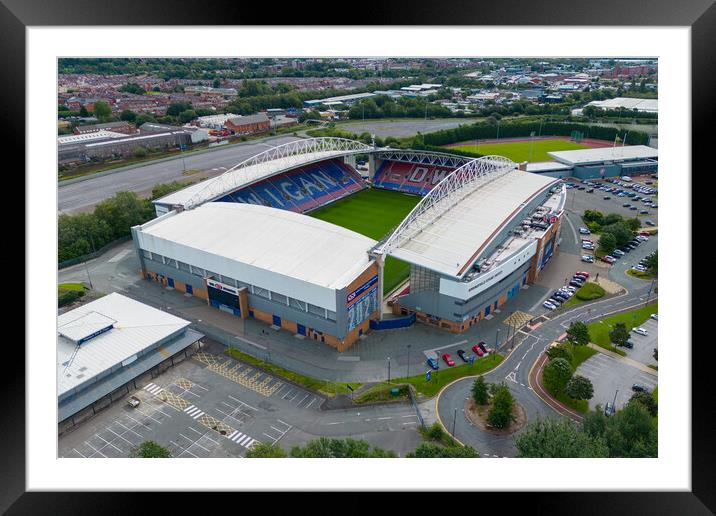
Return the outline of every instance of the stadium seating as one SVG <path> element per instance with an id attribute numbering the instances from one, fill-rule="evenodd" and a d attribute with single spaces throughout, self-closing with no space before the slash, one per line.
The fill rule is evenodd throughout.
<path id="1" fill-rule="evenodd" d="M 453 168 L 439 167 L 432 165 L 417 164 L 394 161 L 384 161 L 380 166 L 373 180 L 373 186 L 380 188 L 393 190 L 420 195 L 425 195 L 437 184 L 454 170 Z"/>
<path id="2" fill-rule="evenodd" d="M 338 160 L 330 160 L 305 166 L 276 175 L 227 195 L 219 199 L 220 202 L 234 202 L 258 204 L 302 213 L 313 209 L 356 192 L 367 187 L 360 175 L 349 166 Z"/>

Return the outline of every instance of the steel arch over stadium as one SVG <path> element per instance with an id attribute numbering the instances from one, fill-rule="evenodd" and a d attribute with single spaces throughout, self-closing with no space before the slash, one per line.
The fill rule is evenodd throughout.
<path id="1" fill-rule="evenodd" d="M 204 187 L 193 194 L 183 205 L 185 209 L 191 209 L 203 203 L 214 199 L 273 174 L 313 162 L 348 155 L 374 152 L 374 147 L 349 139 L 330 137 L 317 138 L 297 140 L 271 148 L 241 162 L 214 179 L 207 182 Z"/>
<path id="2" fill-rule="evenodd" d="M 387 256 L 392 250 L 413 238 L 447 212 L 464 198 L 487 183 L 504 175 L 517 168 L 517 164 L 502 156 L 491 155 L 471 160 L 466 163 L 447 176 L 430 191 L 415 207 L 384 242 L 373 250 Z"/>

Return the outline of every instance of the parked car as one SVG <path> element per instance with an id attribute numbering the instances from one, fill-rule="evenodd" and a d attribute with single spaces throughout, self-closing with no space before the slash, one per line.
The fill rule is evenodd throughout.
<path id="1" fill-rule="evenodd" d="M 444 353 L 443 355 L 442 353 L 442 358 L 448 366 L 452 366 L 451 367 L 455 365 L 455 363 L 451 358 L 450 354 L 446 353 Z"/>
<path id="2" fill-rule="evenodd" d="M 455 353 L 465 362 L 468 362 L 469 360 L 469 356 L 464 350 L 460 349 Z"/>
<path id="3" fill-rule="evenodd" d="M 602 260 L 603 261 L 607 263 L 612 264 L 616 262 L 617 261 L 614 257 L 610 255 L 607 255 L 603 257 Z"/>
<path id="4" fill-rule="evenodd" d="M 616 411 L 612 402 L 607 402 L 604 411 L 604 415 L 608 417 L 614 414 Z"/>
<path id="5" fill-rule="evenodd" d="M 472 351 L 479 357 L 482 357 L 484 354 L 484 352 L 480 349 L 478 345 L 476 345 L 472 347 Z"/>
<path id="6" fill-rule="evenodd" d="M 648 393 L 649 391 L 647 387 L 642 384 L 636 383 L 635 382 L 632 386 L 632 391 L 637 392 L 644 392 Z"/>
<path id="7" fill-rule="evenodd" d="M 632 207 L 631 206 L 631 204 L 629 203 L 624 203 L 622 206 L 626 208 Z"/>
<path id="8" fill-rule="evenodd" d="M 631 341 L 627 341 L 623 346 L 629 349 L 633 349 L 634 345 L 635 344 Z"/>
<path id="9" fill-rule="evenodd" d="M 609 196 L 604 196 L 603 199 L 605 200 L 609 200 L 612 198 Z"/>
<path id="10" fill-rule="evenodd" d="M 632 331 L 638 334 L 643 336 L 647 336 L 648 334 L 647 330 L 642 327 L 636 327 L 638 328 L 633 328 Z"/>
<path id="11" fill-rule="evenodd" d="M 644 214 L 649 214 L 649 211 L 647 210 L 641 210 L 640 209 L 639 214 L 646 215 Z"/>
<path id="12" fill-rule="evenodd" d="M 580 227 L 579 230 L 580 234 L 587 235 L 591 234 L 590 233 L 590 231 L 588 228 L 584 227 Z"/>
<path id="13" fill-rule="evenodd" d="M 646 220 L 645 223 L 646 224 L 650 226 L 656 226 L 656 225 L 653 221 L 649 220 Z"/>
<path id="14" fill-rule="evenodd" d="M 547 300 L 544 302 L 543 303 L 543 307 L 544 307 L 550 310 L 554 310 L 558 307 L 556 305 Z"/>
<path id="15" fill-rule="evenodd" d="M 559 300 L 558 298 L 553 296 L 554 297 L 550 297 L 547 301 L 558 307 L 561 306 L 561 305 L 564 301 Z"/>
<path id="16" fill-rule="evenodd" d="M 439 369 L 439 365 L 436 359 L 432 358 L 428 358 L 427 361 L 426 360 L 428 366 L 435 370 L 437 370 Z"/>
<path id="17" fill-rule="evenodd" d="M 592 193 L 594 192 L 594 188 L 590 188 L 586 190 L 586 193 Z"/>
<path id="18" fill-rule="evenodd" d="M 582 255 L 581 258 L 582 261 L 588 263 L 594 263 L 594 257 L 591 255 Z"/>
<path id="19" fill-rule="evenodd" d="M 658 314 L 652 314 L 651 313 L 650 318 L 654 320 L 658 320 Z"/>
<path id="20" fill-rule="evenodd" d="M 484 341 L 480 341 L 478 344 L 478 346 L 484 353 L 488 353 L 492 351 L 491 349 L 486 347 Z"/>
<path id="21" fill-rule="evenodd" d="M 633 211 L 635 211 L 639 208 L 636 206 L 631 206 L 629 209 Z"/>
<path id="22" fill-rule="evenodd" d="M 618 249 L 616 249 L 612 251 L 612 255 L 617 258 L 619 258 L 623 257 L 626 253 Z"/>
<path id="23" fill-rule="evenodd" d="M 576 275 L 584 276 L 587 278 L 591 277 L 590 276 L 590 273 L 586 271 L 576 271 Z"/>

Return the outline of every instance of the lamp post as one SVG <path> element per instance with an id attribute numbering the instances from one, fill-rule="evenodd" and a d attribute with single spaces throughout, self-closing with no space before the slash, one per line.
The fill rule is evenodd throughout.
<path id="1" fill-rule="evenodd" d="M 410 375 L 409 373 L 410 359 L 410 352 L 411 344 L 407 344 L 407 377 L 411 376 Z"/>
<path id="2" fill-rule="evenodd" d="M 498 326 L 496 334 L 496 342 L 495 349 L 496 351 L 499 350 L 499 339 L 500 329 Z"/>
<path id="3" fill-rule="evenodd" d="M 457 407 L 455 407 L 454 411 L 453 426 L 452 433 L 453 439 L 455 436 L 455 428 L 457 411 Z"/>
<path id="4" fill-rule="evenodd" d="M 390 365 L 391 367 L 390 357 L 387 357 L 388 365 L 388 383 L 390 383 Z"/>

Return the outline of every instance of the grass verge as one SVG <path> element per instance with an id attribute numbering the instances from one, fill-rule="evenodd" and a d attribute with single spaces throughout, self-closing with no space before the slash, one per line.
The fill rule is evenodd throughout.
<path id="1" fill-rule="evenodd" d="M 338 394 L 343 394 L 350 395 L 351 391 L 347 387 L 349 383 L 341 382 L 333 382 L 317 379 L 294 372 L 256 358 L 252 356 L 233 348 L 229 348 L 225 352 L 230 356 L 275 375 L 283 378 L 308 389 L 316 391 L 328 396 L 332 397 Z M 351 388 L 357 389 L 362 384 L 358 383 L 350 383 Z"/>
<path id="2" fill-rule="evenodd" d="M 370 388 L 354 398 L 354 403 L 358 404 L 373 403 L 398 400 L 403 401 L 407 400 L 409 396 L 407 385 L 398 386 L 386 383 L 381 383 Z M 394 396 L 391 392 L 393 388 L 398 388 L 398 394 Z"/>
<path id="3" fill-rule="evenodd" d="M 658 301 L 641 307 L 635 310 L 611 316 L 606 318 L 601 321 L 594 323 L 588 325 L 590 340 L 597 345 L 604 348 L 613 350 L 609 337 L 609 333 L 616 323 L 620 322 L 624 323 L 629 331 L 633 328 L 638 326 L 647 320 L 652 313 L 658 313 Z"/>
<path id="4" fill-rule="evenodd" d="M 446 368 L 442 368 L 437 371 L 431 370 L 431 380 L 427 382 L 425 372 L 418 375 L 405 378 L 399 378 L 394 380 L 394 384 L 410 383 L 420 395 L 431 397 L 438 393 L 444 386 L 457 379 L 467 376 L 484 374 L 500 364 L 504 359 L 503 355 L 494 354 L 489 356 L 477 359 L 473 365 L 465 364 Z"/>

